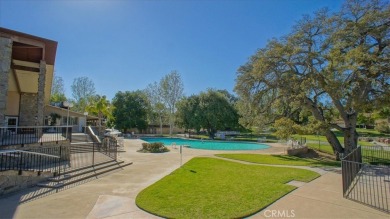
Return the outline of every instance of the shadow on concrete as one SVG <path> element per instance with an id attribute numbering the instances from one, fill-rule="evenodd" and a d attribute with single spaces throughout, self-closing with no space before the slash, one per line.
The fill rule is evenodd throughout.
<path id="1" fill-rule="evenodd" d="M 0 219 L 10 219 L 15 217 L 17 213 L 18 206 L 38 199 L 64 191 L 89 182 L 103 177 L 116 172 L 122 170 L 122 168 L 115 170 L 105 174 L 103 174 L 73 183 L 69 185 L 59 188 L 55 189 L 49 188 L 44 188 L 36 186 L 27 188 L 20 191 L 15 192 L 0 196 Z M 44 212 L 41 213 L 44 214 Z"/>

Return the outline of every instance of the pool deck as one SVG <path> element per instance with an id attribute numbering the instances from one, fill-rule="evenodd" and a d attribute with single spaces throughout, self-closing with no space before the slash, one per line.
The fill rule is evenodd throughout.
<path id="1" fill-rule="evenodd" d="M 168 174 L 180 167 L 181 157 L 179 149 L 173 149 L 168 153 L 157 154 L 141 153 L 136 152 L 141 146 L 142 140 L 136 139 L 132 140 L 125 140 L 125 152 L 120 154 L 120 159 L 129 162 L 133 162 L 133 165 L 128 166 L 119 171 L 98 178 L 92 181 L 72 187 L 60 192 L 46 195 L 31 201 L 20 204 L 21 200 L 31 197 L 37 196 L 40 190 L 36 188 L 31 188 L 0 199 L 0 218 L 107 218 L 111 219 L 124 218 L 159 218 L 138 208 L 135 204 L 135 198 L 139 192 Z M 336 172 L 321 170 L 323 175 L 310 183 L 304 184 L 294 191 L 288 194 L 251 218 L 268 218 L 272 210 L 286 211 L 285 216 L 294 214 L 294 218 L 388 218 L 387 214 L 343 198 L 341 188 L 341 175 Z M 196 156 L 212 156 L 217 153 L 239 153 L 283 154 L 286 150 L 286 146 L 279 144 L 269 144 L 273 146 L 267 149 L 251 151 L 217 151 L 183 148 L 182 159 L 184 163 Z"/>

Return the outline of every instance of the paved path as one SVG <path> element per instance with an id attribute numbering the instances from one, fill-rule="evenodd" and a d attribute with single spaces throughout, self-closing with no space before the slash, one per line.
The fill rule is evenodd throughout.
<path id="1" fill-rule="evenodd" d="M 43 189 L 32 188 L 0 199 L 0 218 L 90 218 L 107 218 L 111 219 L 118 218 L 157 218 L 141 210 L 135 204 L 135 197 L 140 191 L 168 174 L 180 166 L 180 155 L 177 149 L 172 149 L 170 153 L 158 154 L 145 154 L 136 152 L 141 146 L 141 140 L 125 140 L 125 148 L 126 152 L 120 155 L 120 159 L 134 163 L 122 170 L 64 190 L 57 193 L 49 192 Z M 295 218 L 386 218 L 386 214 L 343 198 L 341 188 L 341 174 L 326 171 L 323 176 L 302 186 L 250 218 L 270 218 L 269 216 L 282 216 L 291 218 L 293 213 Z M 200 150 L 183 148 L 183 163 L 196 156 L 211 156 L 216 151 Z M 251 151 L 251 153 L 280 154 L 285 152 L 285 146 L 273 143 L 273 147 L 265 150 Z M 238 153 L 230 151 L 219 151 L 216 153 Z M 26 202 L 20 204 L 21 200 Z M 243 154 L 249 151 L 242 151 Z"/>
<path id="2" fill-rule="evenodd" d="M 333 219 L 338 218 L 342 219 L 347 218 L 364 218 L 371 219 L 390 218 L 390 215 L 350 200 L 342 198 L 342 188 L 341 173 L 329 172 L 314 180 L 303 185 L 266 208 L 250 218 L 309 218 L 331 218 Z"/>

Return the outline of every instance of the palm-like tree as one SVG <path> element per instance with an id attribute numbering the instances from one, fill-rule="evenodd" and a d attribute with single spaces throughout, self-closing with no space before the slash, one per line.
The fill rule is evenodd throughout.
<path id="1" fill-rule="evenodd" d="M 111 115 L 110 103 L 109 100 L 106 99 L 106 96 L 103 96 L 97 95 L 93 97 L 92 97 L 90 102 L 86 109 L 87 112 L 98 117 L 98 126 L 102 126 L 102 122 L 103 118 L 109 118 Z"/>

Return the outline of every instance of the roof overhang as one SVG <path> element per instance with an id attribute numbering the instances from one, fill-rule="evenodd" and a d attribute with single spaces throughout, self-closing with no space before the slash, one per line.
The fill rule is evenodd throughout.
<path id="1" fill-rule="evenodd" d="M 58 43 L 55 41 L 43 38 L 12 30 L 0 27 L 0 36 L 3 37 L 9 38 L 13 41 L 13 45 L 12 58 L 15 59 L 25 61 L 38 63 L 42 60 L 46 62 L 46 64 L 51 65 L 55 65 L 56 52 Z"/>
<path id="2" fill-rule="evenodd" d="M 41 61 L 44 61 L 46 66 L 45 81 L 45 95 L 44 100 L 47 105 L 50 99 L 53 76 L 54 76 L 54 65 L 56 56 L 57 44 L 59 44 L 55 41 L 31 35 L 0 27 L 0 37 L 10 38 L 12 41 L 12 62 L 9 80 L 9 91 L 17 91 L 20 93 L 38 93 L 38 81 L 41 64 Z"/>
<path id="3" fill-rule="evenodd" d="M 56 113 L 60 115 L 67 115 L 68 111 L 68 109 L 55 106 L 50 105 L 46 105 L 45 108 L 45 113 L 48 114 L 52 113 Z M 85 117 L 86 115 L 85 115 L 82 113 L 77 112 L 70 110 L 69 111 L 69 116 L 76 117 Z M 97 120 L 100 118 L 93 116 L 87 115 L 87 119 L 88 120 Z"/>

